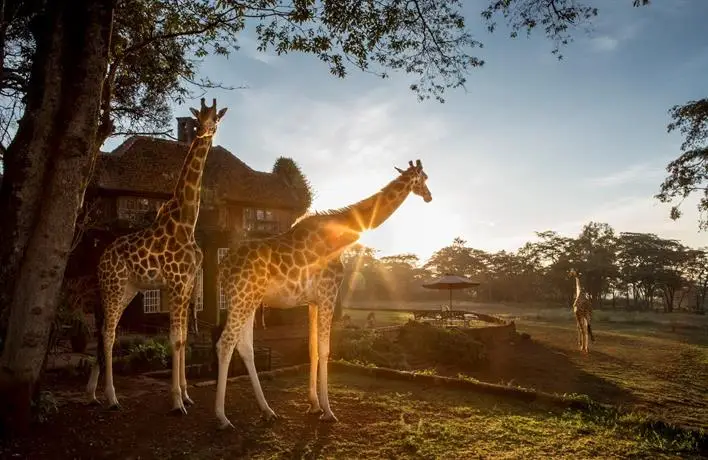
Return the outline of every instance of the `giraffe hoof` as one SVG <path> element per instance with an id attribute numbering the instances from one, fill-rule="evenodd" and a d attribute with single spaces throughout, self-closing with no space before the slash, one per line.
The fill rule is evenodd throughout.
<path id="1" fill-rule="evenodd" d="M 174 408 L 169 411 L 169 414 L 175 416 L 180 416 L 187 415 L 187 410 L 183 407 L 176 407 L 178 408 Z"/>
<path id="2" fill-rule="evenodd" d="M 319 418 L 319 420 L 323 422 L 334 423 L 338 422 L 338 420 L 334 414 L 332 413 L 328 413 L 330 414 L 322 414 Z"/>
<path id="3" fill-rule="evenodd" d="M 108 408 L 109 411 L 119 411 L 123 408 L 117 403 L 113 404 L 111 404 Z"/>
<path id="4" fill-rule="evenodd" d="M 271 411 L 269 412 L 264 412 L 261 417 L 264 421 L 268 422 L 273 421 L 280 419 L 280 418 L 275 412 Z"/>
<path id="5" fill-rule="evenodd" d="M 318 406 L 314 406 L 311 404 L 307 411 L 307 414 L 312 415 L 318 415 L 323 413 L 323 410 Z"/>
<path id="6" fill-rule="evenodd" d="M 88 406 L 93 406 L 97 407 L 102 405 L 101 404 L 99 400 L 95 398 L 94 398 L 88 402 L 87 405 Z"/>
<path id="7" fill-rule="evenodd" d="M 190 406 L 194 405 L 194 401 L 192 399 L 188 397 L 187 397 L 183 399 L 183 402 L 185 406 Z"/>
<path id="8" fill-rule="evenodd" d="M 230 421 L 226 420 L 226 421 L 221 422 L 218 428 L 219 431 L 224 431 L 230 429 L 234 429 L 234 427 Z"/>

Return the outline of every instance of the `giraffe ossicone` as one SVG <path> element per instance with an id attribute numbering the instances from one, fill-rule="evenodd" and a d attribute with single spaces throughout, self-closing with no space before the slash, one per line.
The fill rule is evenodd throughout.
<path id="1" fill-rule="evenodd" d="M 196 118 L 196 132 L 186 157 L 172 197 L 161 206 L 152 224 L 147 228 L 119 237 L 108 246 L 101 255 L 98 266 L 98 279 L 102 305 L 96 311 L 96 326 L 98 335 L 97 360 L 93 366 L 87 387 L 87 392 L 92 402 L 98 402 L 95 394 L 101 367 L 105 368 L 105 392 L 110 408 L 120 408 L 115 392 L 112 369 L 112 351 L 115 340 L 116 328 L 123 311 L 140 290 L 159 288 L 167 292 L 170 318 L 170 340 L 172 352 L 172 411 L 186 414 L 185 406 L 193 403 L 187 392 L 185 365 L 188 305 L 195 295 L 195 279 L 204 256 L 196 241 L 194 232 L 199 212 L 201 183 L 205 164 L 217 126 L 228 109 L 224 108 L 218 111 L 215 98 L 212 106 L 207 106 L 203 97 L 200 110 L 190 109 Z"/>
<path id="2" fill-rule="evenodd" d="M 343 277 L 344 268 L 340 258 L 342 252 L 358 240 L 362 231 L 378 227 L 401 205 L 410 193 L 421 196 L 426 203 L 433 199 L 426 184 L 427 176 L 419 159 L 414 165 L 412 160 L 406 170 L 396 168 L 400 175 L 376 194 L 344 208 L 305 215 L 295 221 L 290 229 L 279 235 L 259 240 L 243 241 L 230 248 L 228 254 L 219 265 L 219 280 L 228 308 L 225 325 L 216 345 L 218 361 L 218 376 L 215 406 L 215 414 L 222 429 L 232 426 L 225 414 L 225 397 L 228 369 L 235 347 L 238 351 L 247 369 L 259 407 L 266 418 L 277 417 L 265 399 L 255 367 L 253 348 L 253 325 L 256 308 L 262 303 L 271 308 L 287 308 L 309 304 L 309 344 L 310 366 L 309 393 L 309 413 L 321 413 L 320 420 L 337 421 L 329 403 L 327 366 L 330 350 L 330 332 L 335 302 Z"/>

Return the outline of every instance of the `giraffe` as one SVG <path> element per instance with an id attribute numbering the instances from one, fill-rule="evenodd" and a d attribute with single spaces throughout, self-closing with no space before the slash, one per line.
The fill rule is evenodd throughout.
<path id="1" fill-rule="evenodd" d="M 358 240 L 362 231 L 376 228 L 392 215 L 411 192 L 422 197 L 426 203 L 433 199 L 426 184 L 427 176 L 419 159 L 414 164 L 411 160 L 406 171 L 395 167 L 399 175 L 376 194 L 344 208 L 301 216 L 285 233 L 260 240 L 244 241 L 231 248 L 219 266 L 219 281 L 226 296 L 228 308 L 226 323 L 216 346 L 218 361 L 218 376 L 215 411 L 221 430 L 232 426 L 224 411 L 226 384 L 229 364 L 235 347 L 242 358 L 247 369 L 258 404 L 265 418 L 269 419 L 277 417 L 266 401 L 255 369 L 253 349 L 253 326 L 255 311 L 262 301 L 270 308 L 287 308 L 307 304 L 309 308 L 309 344 L 310 366 L 309 393 L 309 413 L 321 413 L 320 420 L 333 422 L 337 420 L 331 409 L 328 397 L 328 377 L 327 366 L 330 350 L 330 332 L 334 308 L 339 288 L 343 279 L 344 266 L 340 258 L 343 251 Z M 319 394 L 317 387 L 319 369 Z"/>
<path id="2" fill-rule="evenodd" d="M 573 309 L 576 321 L 578 336 L 578 344 L 580 351 L 589 352 L 588 345 L 588 338 L 594 342 L 594 338 L 591 327 L 592 311 L 592 303 L 587 293 L 581 284 L 579 273 L 574 269 L 569 270 L 569 276 L 575 279 L 576 285 L 576 293 L 573 305 Z"/>
<path id="3" fill-rule="evenodd" d="M 102 304 L 97 310 L 97 360 L 92 369 L 87 389 L 92 402 L 97 403 L 95 393 L 101 366 L 105 368 L 105 393 L 111 409 L 120 409 L 114 388 L 112 370 L 112 352 L 117 324 L 123 311 L 139 290 L 161 288 L 166 289 L 170 311 L 170 339 L 172 351 L 172 388 L 173 412 L 187 414 L 185 406 L 193 404 L 187 393 L 185 369 L 185 350 L 187 335 L 187 316 L 188 304 L 193 294 L 196 274 L 204 255 L 195 240 L 194 231 L 199 212 L 201 184 L 204 166 L 217 126 L 227 109 L 223 107 L 218 113 L 215 98 L 211 107 L 207 107 L 202 97 L 200 110 L 190 109 L 197 121 L 196 135 L 187 154 L 172 197 L 161 206 L 152 224 L 144 229 L 118 238 L 105 249 L 99 260 L 98 275 Z"/>

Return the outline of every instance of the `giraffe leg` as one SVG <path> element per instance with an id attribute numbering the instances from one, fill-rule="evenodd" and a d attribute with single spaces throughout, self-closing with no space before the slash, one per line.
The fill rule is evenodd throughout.
<path id="1" fill-rule="evenodd" d="M 186 353 L 188 333 L 187 327 L 188 319 L 185 311 L 184 319 L 181 321 L 182 339 L 182 346 L 180 349 L 180 385 L 182 401 L 185 406 L 190 406 L 194 404 L 193 400 L 189 396 L 187 391 L 186 368 Z"/>
<path id="2" fill-rule="evenodd" d="M 105 374 L 105 394 L 108 401 L 110 411 L 121 409 L 116 395 L 113 381 L 112 362 L 112 352 L 115 339 L 115 332 L 117 327 L 118 319 L 114 316 L 110 316 L 106 318 L 103 332 L 104 340 Z"/>
<path id="3" fill-rule="evenodd" d="M 583 317 L 583 327 L 584 337 L 583 348 L 584 352 L 588 353 L 589 351 L 589 331 L 588 333 L 589 327 L 589 323 L 587 317 Z"/>
<path id="4" fill-rule="evenodd" d="M 576 322 L 578 349 L 582 351 L 583 347 L 582 343 L 583 339 L 583 330 L 582 321 L 579 315 L 576 312 Z"/>
<path id="5" fill-rule="evenodd" d="M 263 417 L 267 420 L 278 418 L 276 414 L 269 406 L 264 396 L 256 370 L 255 364 L 253 344 L 253 327 L 255 312 L 255 308 L 252 308 L 247 320 L 241 327 L 237 335 L 238 339 L 236 347 L 244 363 L 249 375 L 256 398 L 258 404 L 263 414 Z"/>
<path id="6" fill-rule="evenodd" d="M 185 313 L 182 307 L 185 306 L 181 299 L 179 299 L 180 305 L 172 314 L 170 329 L 170 340 L 172 351 L 172 386 L 171 390 L 172 398 L 172 412 L 176 414 L 181 414 L 186 415 L 187 413 L 182 397 L 182 392 L 180 384 L 180 380 L 182 369 L 182 350 L 185 345 L 182 339 L 183 334 L 181 317 Z"/>
<path id="7" fill-rule="evenodd" d="M 333 314 L 334 299 L 328 299 L 320 302 L 318 314 L 318 342 L 319 388 L 319 398 L 323 413 L 319 419 L 323 421 L 336 422 L 337 420 L 330 407 L 328 396 L 328 362 L 330 350 L 330 332 Z"/>
<path id="8" fill-rule="evenodd" d="M 89 397 L 89 404 L 94 405 L 101 405 L 96 396 L 96 392 L 98 381 L 100 374 L 100 366 L 97 359 L 92 366 L 91 372 L 87 386 L 86 391 Z"/>
<path id="9" fill-rule="evenodd" d="M 309 342 L 310 371 L 309 390 L 309 406 L 308 413 L 317 414 L 322 412 L 318 397 L 317 388 L 318 356 L 318 308 L 316 304 L 310 302 L 309 307 L 309 334 L 308 338 Z"/>
<path id="10" fill-rule="evenodd" d="M 225 415 L 225 394 L 229 367 L 236 343 L 234 335 L 225 328 L 216 344 L 216 351 L 218 359 L 218 372 L 215 405 L 215 414 L 219 422 L 219 429 L 233 428 L 233 426 Z"/>

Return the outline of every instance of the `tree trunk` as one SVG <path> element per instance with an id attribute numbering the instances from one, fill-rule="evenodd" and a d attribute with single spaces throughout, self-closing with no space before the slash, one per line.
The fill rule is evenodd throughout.
<path id="1" fill-rule="evenodd" d="M 11 262 L 2 274 L 2 292 L 8 328 L 0 365 L 0 429 L 24 430 L 29 424 L 30 399 L 40 374 L 76 221 L 92 164 L 99 146 L 95 144 L 103 79 L 107 66 L 114 0 L 53 0 L 47 3 L 34 28 L 37 45 L 27 97 L 27 108 L 8 152 L 8 183 L 3 185 L 1 212 L 10 219 L 4 221 L 3 234 L 11 237 L 3 242 L 2 263 Z"/>

